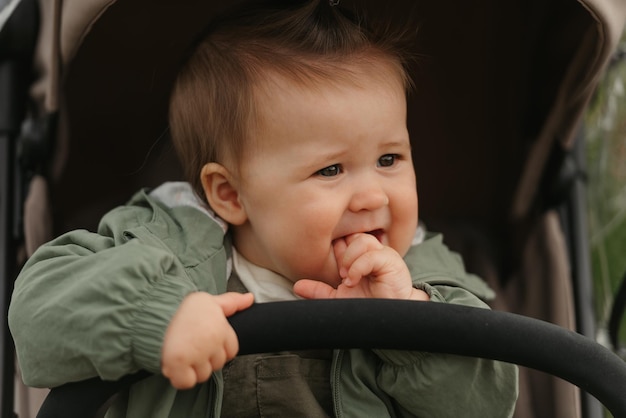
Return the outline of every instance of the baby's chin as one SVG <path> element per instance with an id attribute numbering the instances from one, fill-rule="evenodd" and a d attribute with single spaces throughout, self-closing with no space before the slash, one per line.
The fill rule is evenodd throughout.
<path id="1" fill-rule="evenodd" d="M 297 264 L 299 260 L 292 261 L 290 265 L 291 269 L 292 270 L 279 273 L 294 283 L 304 279 L 322 282 L 329 285 L 334 288 L 336 288 L 341 284 L 342 280 L 339 274 L 338 264 L 331 244 L 325 255 L 315 263 L 307 263 L 308 265 Z"/>

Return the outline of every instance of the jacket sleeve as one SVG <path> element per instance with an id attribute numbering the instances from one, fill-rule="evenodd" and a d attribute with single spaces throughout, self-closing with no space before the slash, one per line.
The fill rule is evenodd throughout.
<path id="1" fill-rule="evenodd" d="M 140 369 L 156 372 L 160 371 L 160 353 L 163 336 L 170 319 L 185 296 L 198 289 L 176 257 L 165 248 L 145 244 L 122 231 L 116 231 L 105 226 L 98 234 L 85 231 L 75 231 L 62 236 L 40 248 L 26 264 L 16 281 L 9 313 L 9 325 L 16 344 L 18 359 L 25 383 L 30 386 L 50 387 L 99 375 L 105 379 L 113 380 Z"/>
<path id="2" fill-rule="evenodd" d="M 518 371 L 515 365 L 489 360 L 444 354 L 385 350 L 374 351 L 383 362 L 377 377 L 377 384 L 390 397 L 398 415 L 410 417 L 484 417 L 489 416 L 512 417 L 518 393 Z M 414 278 L 415 285 L 427 291 L 434 303 L 450 303 L 489 309 L 481 299 L 493 298 L 493 292 L 477 277 L 466 273 L 460 257 L 446 248 L 442 243 L 441 236 L 433 236 L 412 253 L 407 261 Z"/>
<path id="3" fill-rule="evenodd" d="M 501 362 L 476 358 L 434 353 L 376 350 L 376 353 L 383 362 L 377 377 L 377 383 L 391 399 L 398 416 L 409 417 L 457 417 L 480 418 L 489 416 L 500 417 L 511 417 L 513 413 L 518 393 L 518 372 L 516 366 Z M 484 303 L 464 289 L 447 286 L 437 286 L 429 289 L 433 302 L 456 303 L 478 307 L 487 307 Z"/>

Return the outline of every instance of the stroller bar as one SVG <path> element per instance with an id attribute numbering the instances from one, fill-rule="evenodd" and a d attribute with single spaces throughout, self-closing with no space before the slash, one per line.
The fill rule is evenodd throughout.
<path id="1" fill-rule="evenodd" d="M 626 382 L 626 364 L 608 349 L 581 335 L 549 323 L 515 314 L 457 305 L 374 299 L 346 299 L 342 300 L 316 300 L 257 304 L 231 317 L 230 322 L 240 338 L 240 354 L 248 354 L 289 350 L 325 348 L 373 348 L 429 351 L 494 359 L 518 364 L 544 371 L 567 380 L 594 395 L 617 417 L 626 417 L 626 400 L 623 396 L 623 389 Z M 112 395 L 127 388 L 148 374 L 141 372 L 127 377 L 118 382 L 106 382 L 96 379 L 65 385 L 52 390 L 39 413 L 37 418 L 73 418 L 93 416 Z"/>

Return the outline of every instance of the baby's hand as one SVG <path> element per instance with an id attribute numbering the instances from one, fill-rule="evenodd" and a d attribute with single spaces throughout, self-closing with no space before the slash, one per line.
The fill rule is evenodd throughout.
<path id="1" fill-rule="evenodd" d="M 337 298 L 377 298 L 398 299 L 429 300 L 428 294 L 413 287 L 410 273 L 403 259 L 395 250 L 380 243 L 374 236 L 363 233 L 357 233 L 334 242 L 334 251 L 342 283 L 335 289 L 327 284 L 318 281 L 308 280 L 300 280 L 294 286 L 294 291 L 302 297 L 312 299 Z"/>
<path id="2" fill-rule="evenodd" d="M 172 385 L 178 389 L 188 389 L 193 387 L 197 384 L 208 380 L 213 371 L 221 369 L 227 361 L 235 357 L 239 349 L 237 336 L 226 318 L 241 310 L 245 309 L 251 306 L 253 302 L 253 294 L 227 293 L 215 296 L 205 292 L 197 292 L 187 295 L 173 317 L 166 331 L 162 349 L 162 374 L 169 378 Z"/>

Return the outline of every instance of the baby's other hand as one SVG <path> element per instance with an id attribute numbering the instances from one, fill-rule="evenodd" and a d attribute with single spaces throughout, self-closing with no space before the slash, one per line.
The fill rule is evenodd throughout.
<path id="1" fill-rule="evenodd" d="M 413 287 L 410 273 L 403 259 L 393 248 L 383 245 L 372 234 L 358 233 L 335 241 L 333 245 L 335 256 L 337 261 L 339 274 L 343 282 L 335 289 L 329 285 L 318 281 L 310 280 L 300 280 L 294 286 L 294 291 L 302 297 L 310 299 L 341 298 L 377 298 L 398 299 L 429 300 L 428 294 Z"/>
<path id="2" fill-rule="evenodd" d="M 208 380 L 213 371 L 221 369 L 227 361 L 235 357 L 239 349 L 237 336 L 226 318 L 251 306 L 253 302 L 253 294 L 227 293 L 215 296 L 205 292 L 195 292 L 185 297 L 172 319 L 166 331 L 162 349 L 161 367 L 163 375 L 169 378 L 172 385 L 178 389 L 188 389 L 193 387 L 197 384 Z"/>

